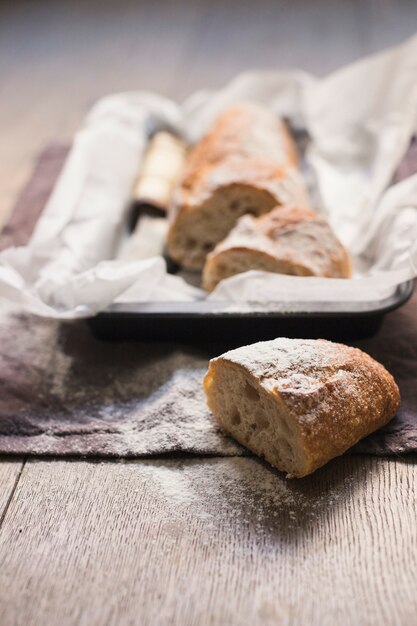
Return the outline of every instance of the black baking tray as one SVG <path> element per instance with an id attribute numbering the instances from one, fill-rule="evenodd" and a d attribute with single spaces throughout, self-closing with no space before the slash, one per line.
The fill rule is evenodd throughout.
<path id="1" fill-rule="evenodd" d="M 370 302 L 303 302 L 280 305 L 268 304 L 263 309 L 260 305 L 251 307 L 227 302 L 207 302 L 209 301 L 123 304 L 115 304 L 87 321 L 96 336 L 102 339 L 114 341 L 139 340 L 152 341 L 179 341 L 189 343 L 219 342 L 234 345 L 282 336 L 297 338 L 323 338 L 339 340 L 364 338 L 377 333 L 385 314 L 403 305 L 411 297 L 414 287 L 414 281 L 410 280 L 399 285 L 392 295 L 382 300 Z"/>

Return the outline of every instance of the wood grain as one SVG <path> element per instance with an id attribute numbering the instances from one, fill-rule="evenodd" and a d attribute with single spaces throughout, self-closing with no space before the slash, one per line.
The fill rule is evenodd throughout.
<path id="1" fill-rule="evenodd" d="M 257 461 L 246 459 L 199 459 L 96 464 L 83 462 L 29 461 L 21 472 L 22 461 L 4 460 L 0 463 L 0 626 L 63 625 L 242 625 L 275 624 L 401 626 L 415 623 L 417 611 L 416 516 L 417 476 L 416 458 L 404 461 L 345 456 L 306 480 L 288 483 Z M 251 68 L 299 67 L 322 74 L 352 60 L 401 41 L 415 31 L 417 8 L 414 0 L 317 0 L 237 2 L 233 0 L 160 0 L 156 2 L 129 0 L 75 0 L 71 2 L 10 0 L 0 3 L 0 224 L 4 221 L 38 154 L 47 143 L 70 140 L 90 107 L 100 96 L 120 90 L 151 89 L 179 100 L 199 87 L 219 87 L 238 72 Z"/>
<path id="2" fill-rule="evenodd" d="M 6 458 L 8 457 L 0 459 L 0 528 L 7 512 L 7 509 L 17 485 L 23 466 L 23 462 L 21 458 Z"/>
<path id="3" fill-rule="evenodd" d="M 106 464 L 28 461 L 0 533 L 0 623 L 5 626 L 125 624 L 192 625 L 301 624 L 318 625 L 404 625 L 413 623 L 417 607 L 416 467 L 410 463 L 361 457 L 343 457 L 305 480 L 289 481 L 260 462 L 249 458 L 151 461 Z"/>

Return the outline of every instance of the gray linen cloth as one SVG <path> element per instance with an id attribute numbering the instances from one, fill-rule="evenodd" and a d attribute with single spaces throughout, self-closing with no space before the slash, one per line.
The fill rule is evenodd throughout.
<path id="1" fill-rule="evenodd" d="M 230 439 L 222 435 L 205 404 L 202 382 L 209 358 L 222 352 L 222 346 L 202 346 L 190 348 L 178 345 L 157 343 L 105 343 L 94 338 L 84 321 L 61 323 L 9 311 L 2 305 L 0 316 L 0 453 L 46 455 L 84 455 L 102 457 L 127 457 L 182 453 L 221 455 L 249 454 Z M 402 406 L 397 416 L 383 429 L 360 442 L 355 449 L 362 452 L 385 455 L 417 451 L 417 295 L 406 306 L 388 315 L 378 336 L 355 343 L 384 364 L 395 377 L 401 390 Z M 0 247 L 26 243 L 62 165 L 67 148 L 56 146 L 47 149 L 39 159 L 34 174 L 18 201 L 9 223 L 2 233 Z"/>

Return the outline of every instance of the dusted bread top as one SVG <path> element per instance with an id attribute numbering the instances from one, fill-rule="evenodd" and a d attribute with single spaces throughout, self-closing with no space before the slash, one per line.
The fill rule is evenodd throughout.
<path id="1" fill-rule="evenodd" d="M 393 378 L 381 364 L 359 349 L 328 341 L 280 338 L 270 341 L 257 343 L 230 351 L 211 361 L 205 381 L 205 387 L 210 407 L 224 429 L 240 442 L 291 476 L 305 476 L 336 456 L 342 453 L 362 438 L 384 425 L 395 415 L 400 403 L 399 390 Z M 255 390 L 246 395 L 247 383 Z M 291 452 L 286 455 L 285 445 Z"/>
<path id="2" fill-rule="evenodd" d="M 323 404 L 329 406 L 329 398 L 333 396 L 336 390 L 346 401 L 345 408 L 366 412 L 372 404 L 394 414 L 399 406 L 399 393 L 398 388 L 391 374 L 379 363 L 360 349 L 325 340 L 279 338 L 270 341 L 260 342 L 227 352 L 220 357 L 243 367 L 260 380 L 264 387 L 282 396 L 297 411 L 298 417 L 312 424 L 318 417 Z"/>
<path id="3" fill-rule="evenodd" d="M 283 121 L 265 107 L 251 103 L 244 103 L 231 106 L 221 113 L 210 130 L 191 151 L 182 178 L 177 201 L 190 206 L 197 206 L 217 187 L 239 182 L 259 185 L 272 193 L 275 189 L 275 181 L 283 178 L 292 170 L 298 168 L 298 159 L 296 147 Z"/>

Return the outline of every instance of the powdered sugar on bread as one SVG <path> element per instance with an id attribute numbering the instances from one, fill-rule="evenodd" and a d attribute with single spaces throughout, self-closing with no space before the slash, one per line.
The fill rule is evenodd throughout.
<path id="1" fill-rule="evenodd" d="M 385 424 L 393 417 L 399 406 L 399 391 L 392 377 L 383 366 L 358 349 L 327 341 L 279 338 L 271 341 L 258 343 L 233 350 L 211 361 L 205 384 L 209 405 L 223 428 L 240 442 L 291 476 L 304 476 L 355 444 L 361 438 Z"/>

